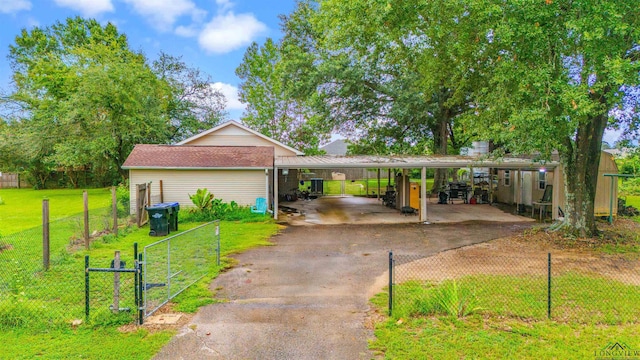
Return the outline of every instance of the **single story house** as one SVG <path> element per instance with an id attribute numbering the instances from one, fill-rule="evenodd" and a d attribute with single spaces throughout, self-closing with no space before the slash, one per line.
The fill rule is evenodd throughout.
<path id="1" fill-rule="evenodd" d="M 339 172 L 344 173 L 346 169 L 358 170 L 377 169 L 378 178 L 382 169 L 395 173 L 398 195 L 397 208 L 410 205 L 410 169 L 421 169 L 421 183 L 419 199 L 421 221 L 427 221 L 426 168 L 490 168 L 497 177 L 498 184 L 492 197 L 500 202 L 530 205 L 540 200 L 547 184 L 551 184 L 554 189 L 550 207 L 554 219 L 564 204 L 562 166 L 556 161 L 541 163 L 532 159 L 522 158 L 509 158 L 491 159 L 479 156 L 305 156 L 299 151 L 255 131 L 235 121 L 229 121 L 178 143 L 174 145 L 137 145 L 122 166 L 130 172 L 131 212 L 136 213 L 139 184 L 151 184 L 147 203 L 168 202 L 179 202 L 181 206 L 192 206 L 188 194 L 194 194 L 198 188 L 207 188 L 215 197 L 227 202 L 234 201 L 241 205 L 254 205 L 257 197 L 266 197 L 271 210 L 277 209 L 279 200 L 283 195 L 295 190 L 303 177 L 299 170 Z M 611 179 L 604 179 L 603 173 L 617 173 L 611 156 L 603 154 L 598 186 L 596 215 L 602 215 L 603 204 L 609 204 Z M 278 217 L 278 211 L 273 211 L 274 217 Z M 617 186 L 614 193 L 617 198 Z M 539 171 L 544 166 L 545 172 Z"/>
<path id="2" fill-rule="evenodd" d="M 164 202 L 179 202 L 181 206 L 193 206 L 189 196 L 195 193 L 198 188 L 206 188 L 216 197 L 226 202 L 234 201 L 241 205 L 253 205 L 257 197 L 271 198 L 274 161 L 276 156 L 300 156 L 301 152 L 252 130 L 234 121 L 229 121 L 185 140 L 175 145 L 137 144 L 121 168 L 129 170 L 130 193 L 132 199 L 130 209 L 132 214 L 136 212 L 137 184 L 150 184 L 151 203 Z M 292 173 L 294 182 L 298 175 Z"/>

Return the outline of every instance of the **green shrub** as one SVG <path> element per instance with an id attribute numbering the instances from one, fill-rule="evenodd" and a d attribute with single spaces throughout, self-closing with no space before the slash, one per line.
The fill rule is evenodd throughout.
<path id="1" fill-rule="evenodd" d="M 620 184 L 620 191 L 621 195 L 636 195 L 636 196 L 640 195 L 640 177 L 636 177 L 638 178 L 633 178 L 623 179 L 623 180 Z"/>
<path id="2" fill-rule="evenodd" d="M 1 196 L 0 199 L 0 205 L 4 205 L 5 203 L 3 199 L 2 198 Z"/>
<path id="3" fill-rule="evenodd" d="M 216 220 L 221 220 L 247 222 L 257 222 L 264 221 L 271 218 L 262 214 L 251 213 L 249 206 L 239 206 L 236 202 L 226 203 L 222 202 L 221 199 L 214 199 L 210 208 L 205 209 L 189 208 L 179 212 L 180 222 L 206 222 Z"/>
<path id="4" fill-rule="evenodd" d="M 415 294 L 422 293 L 423 295 L 418 297 L 412 306 L 410 313 L 424 315 L 433 315 L 438 314 L 461 318 L 481 310 L 477 305 L 478 301 L 469 289 L 460 287 L 455 280 L 443 282 L 440 286 L 433 288 L 419 290 L 413 286 L 415 289 L 411 292 Z"/>
<path id="5" fill-rule="evenodd" d="M 124 182 L 119 184 L 116 189 L 117 209 L 119 217 L 123 217 L 129 215 L 130 211 L 130 196 L 129 179 Z"/>
<path id="6" fill-rule="evenodd" d="M 189 197 L 194 205 L 195 205 L 197 209 L 202 210 L 210 209 L 213 205 L 214 195 L 209 192 L 206 188 L 202 189 L 198 189 L 194 195 L 189 195 Z"/>
<path id="7" fill-rule="evenodd" d="M 457 284 L 455 280 L 446 282 L 436 289 L 434 293 L 434 301 L 440 311 L 448 315 L 458 317 L 464 317 L 480 310 L 480 307 L 477 306 L 477 300 L 470 290 L 461 288 Z"/>

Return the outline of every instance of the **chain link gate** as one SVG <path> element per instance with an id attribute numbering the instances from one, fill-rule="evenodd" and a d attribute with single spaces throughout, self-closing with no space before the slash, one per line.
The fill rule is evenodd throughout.
<path id="1" fill-rule="evenodd" d="M 144 324 L 144 319 L 151 315 L 172 299 L 209 273 L 212 266 L 220 267 L 220 220 L 215 220 L 143 247 L 143 252 L 138 253 L 138 244 L 134 242 L 134 256 L 133 267 L 127 268 L 126 262 L 119 259 L 118 250 L 110 267 L 90 267 L 90 259 L 88 254 L 85 258 L 85 318 L 89 321 L 92 307 L 97 310 L 93 317 L 109 314 L 120 315 L 124 313 L 132 315 L 124 317 L 123 321 L 131 321 L 133 316 L 139 325 Z M 103 276 L 112 273 L 113 278 Z M 102 277 L 95 276 L 102 273 Z"/>
<path id="2" fill-rule="evenodd" d="M 209 272 L 211 266 L 220 266 L 220 221 L 216 220 L 146 246 L 141 254 L 142 272 L 143 276 L 139 286 L 142 300 L 140 324 L 147 317 L 151 315 L 176 296 L 201 279 Z M 211 261 L 215 255 L 215 262 Z"/>

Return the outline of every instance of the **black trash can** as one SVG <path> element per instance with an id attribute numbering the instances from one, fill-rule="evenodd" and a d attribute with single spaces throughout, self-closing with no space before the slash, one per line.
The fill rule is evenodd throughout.
<path id="1" fill-rule="evenodd" d="M 150 231 L 149 234 L 151 236 L 165 236 L 169 234 L 169 223 L 171 207 L 163 204 L 155 204 L 146 208 L 149 216 Z"/>
<path id="2" fill-rule="evenodd" d="M 178 229 L 178 221 L 179 203 L 177 202 L 173 202 L 171 203 L 162 203 L 170 207 L 169 229 L 170 233 L 172 231 L 177 231 Z"/>
<path id="3" fill-rule="evenodd" d="M 167 202 L 165 203 L 160 203 L 152 205 L 152 207 L 163 207 L 168 209 L 168 217 L 169 215 L 168 224 L 168 229 L 170 234 L 173 231 L 178 231 L 178 222 L 179 202 Z"/>

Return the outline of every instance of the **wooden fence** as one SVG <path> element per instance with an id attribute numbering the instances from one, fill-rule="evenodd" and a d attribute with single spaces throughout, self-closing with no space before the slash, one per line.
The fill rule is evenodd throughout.
<path id="1" fill-rule="evenodd" d="M 0 172 L 0 188 L 24 188 L 30 186 L 19 174 L 13 173 L 6 173 Z"/>

